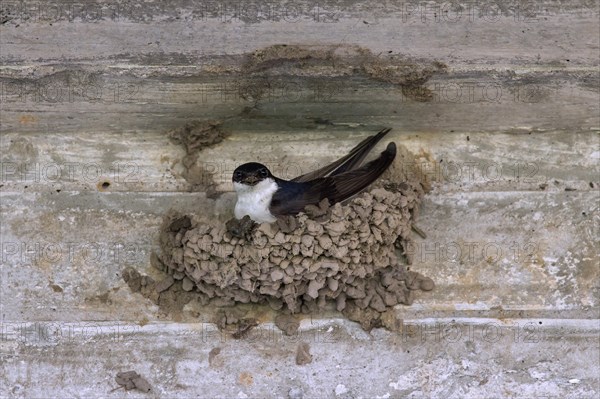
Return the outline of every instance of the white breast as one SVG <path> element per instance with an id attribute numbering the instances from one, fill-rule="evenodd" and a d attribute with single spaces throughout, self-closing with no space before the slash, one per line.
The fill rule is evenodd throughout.
<path id="1" fill-rule="evenodd" d="M 259 223 L 272 222 L 276 221 L 276 219 L 269 210 L 269 206 L 273 195 L 278 189 L 276 182 L 270 178 L 264 180 L 253 186 L 250 186 L 235 182 L 233 183 L 237 194 L 237 200 L 234 211 L 236 219 L 241 219 L 244 215 L 249 215 L 251 219 Z"/>

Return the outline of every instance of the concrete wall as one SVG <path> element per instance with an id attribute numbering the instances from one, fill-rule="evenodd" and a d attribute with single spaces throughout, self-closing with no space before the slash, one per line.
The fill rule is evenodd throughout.
<path id="1" fill-rule="evenodd" d="M 3 397 L 132 397 L 152 395 L 159 397 L 433 397 L 595 397 L 600 390 L 598 286 L 599 58 L 598 3 L 593 1 L 401 2 L 336 1 L 246 2 L 217 1 L 201 3 L 178 0 L 168 2 L 84 1 L 3 1 L 0 25 L 2 262 L 0 354 L 2 358 L 0 388 Z M 302 320 L 300 339 L 311 343 L 312 363 L 299 367 L 294 361 L 297 340 L 281 335 L 268 318 L 245 340 L 233 340 L 217 334 L 208 310 L 188 308 L 177 322 L 141 296 L 131 294 L 119 273 L 127 265 L 150 274 L 149 254 L 157 248 L 158 229 L 166 210 L 208 211 L 227 218 L 232 194 L 206 196 L 205 182 L 222 191 L 232 191 L 228 182 L 234 166 L 253 159 L 266 163 L 279 175 L 304 171 L 342 155 L 360 139 L 386 125 L 393 128 L 389 138 L 430 160 L 422 166 L 440 181 L 426 199 L 418 225 L 429 235 L 414 247 L 412 269 L 434 278 L 438 286 L 430 293 L 421 293 L 413 305 L 396 309 L 406 328 L 399 332 L 373 330 L 370 334 L 332 312 Z M 185 149 L 168 139 L 167 132 L 192 120 L 220 120 L 229 137 L 200 155 L 206 174 L 191 182 L 184 166 Z M 153 386 L 153 394 L 115 390 L 115 373 L 131 369 L 143 374 Z"/>

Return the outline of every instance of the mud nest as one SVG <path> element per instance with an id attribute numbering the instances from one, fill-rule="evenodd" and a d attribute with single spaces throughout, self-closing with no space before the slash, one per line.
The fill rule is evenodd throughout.
<path id="1" fill-rule="evenodd" d="M 423 156 L 416 157 L 400 144 L 396 160 L 378 181 L 366 192 L 343 204 L 329 205 L 326 200 L 317 206 L 308 206 L 303 213 L 279 220 L 275 223 L 257 225 L 248 218 L 223 223 L 210 214 L 185 215 L 172 212 L 166 215 L 160 231 L 160 253 L 152 253 L 151 266 L 168 274 L 158 282 L 130 267 L 123 271 L 123 277 L 131 289 L 150 299 L 174 317 L 180 317 L 184 305 L 194 299 L 204 305 L 210 304 L 220 307 L 243 303 L 263 304 L 286 313 L 307 313 L 334 306 L 351 320 L 357 321 L 367 330 L 378 326 L 394 329 L 395 313 L 390 309 L 397 304 L 411 304 L 416 290 L 429 291 L 435 287 L 432 280 L 406 268 L 401 261 L 402 256 L 410 264 L 410 256 L 405 250 L 411 243 L 411 230 L 420 231 L 414 224 L 422 197 L 431 189 L 430 177 L 422 172 Z"/>
<path id="2" fill-rule="evenodd" d="M 181 281 L 185 291 L 194 291 L 207 299 L 219 298 L 219 302 L 268 304 L 275 310 L 306 313 L 324 308 L 328 301 L 335 301 L 337 309 L 352 318 L 354 312 L 367 310 L 381 313 L 398 304 L 412 304 L 414 290 L 433 290 L 433 281 L 405 268 L 399 261 L 396 251 L 405 247 L 410 238 L 413 219 L 423 193 L 423 188 L 404 183 L 399 186 L 391 184 L 373 189 L 358 196 L 345 205 L 337 204 L 331 207 L 325 202 L 296 216 L 280 220 L 276 224 L 246 225 L 247 234 L 236 238 L 225 225 L 196 216 L 170 214 L 166 219 L 161 232 L 162 251 L 154 265 Z"/>

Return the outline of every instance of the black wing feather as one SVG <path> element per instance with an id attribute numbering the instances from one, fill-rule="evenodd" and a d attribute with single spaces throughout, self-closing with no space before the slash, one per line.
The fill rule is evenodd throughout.
<path id="1" fill-rule="evenodd" d="M 276 216 L 295 214 L 304 210 L 307 205 L 317 205 L 322 199 L 328 198 L 331 205 L 347 199 L 363 190 L 380 176 L 389 166 L 393 161 L 396 155 L 396 145 L 392 141 L 376 160 L 371 161 L 359 168 L 350 170 L 337 174 L 318 178 L 308 182 L 288 181 L 277 179 L 280 189 L 274 194 L 270 208 L 271 213 Z"/>
<path id="2" fill-rule="evenodd" d="M 330 176 L 334 176 L 356 168 L 365 158 L 371 150 L 392 128 L 383 129 L 375 135 L 366 138 L 357 145 L 345 156 L 317 170 L 297 177 L 291 180 L 293 182 L 307 182 L 321 177 Z"/>

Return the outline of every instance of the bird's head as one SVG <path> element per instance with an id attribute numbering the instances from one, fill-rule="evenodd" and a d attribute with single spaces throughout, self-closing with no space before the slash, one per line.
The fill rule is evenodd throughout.
<path id="1" fill-rule="evenodd" d="M 248 186 L 253 186 L 268 178 L 272 178 L 273 177 L 271 173 L 268 168 L 264 165 L 256 162 L 250 162 L 237 167 L 233 173 L 232 180 L 235 186 L 235 183 L 242 184 Z"/>

